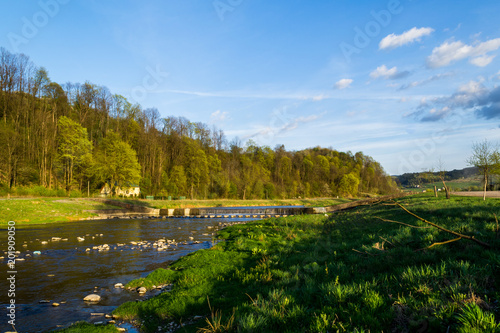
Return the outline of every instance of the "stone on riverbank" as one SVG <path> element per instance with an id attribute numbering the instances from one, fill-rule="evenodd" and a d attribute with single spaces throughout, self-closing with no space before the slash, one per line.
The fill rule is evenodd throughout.
<path id="1" fill-rule="evenodd" d="M 91 302 L 99 302 L 101 300 L 101 296 L 100 296 L 96 294 L 89 294 L 91 295 L 87 295 L 84 299 L 84 301 Z"/>

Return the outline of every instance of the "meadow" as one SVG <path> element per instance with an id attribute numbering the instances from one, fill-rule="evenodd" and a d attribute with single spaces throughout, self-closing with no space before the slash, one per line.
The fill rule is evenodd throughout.
<path id="1" fill-rule="evenodd" d="M 144 287 L 151 289 L 160 285 L 173 284 L 172 290 L 145 301 L 125 303 L 113 312 L 117 318 L 132 321 L 145 332 L 168 331 L 170 323 L 183 325 L 179 332 L 440 332 L 499 332 L 499 311 L 500 241 L 496 216 L 500 215 L 500 203 L 496 198 L 483 202 L 480 198 L 454 197 L 448 200 L 427 193 L 395 200 L 416 215 L 455 232 L 473 237 L 489 245 L 482 246 L 470 240 L 461 239 L 426 224 L 390 202 L 361 207 L 331 215 L 308 215 L 264 220 L 229 227 L 219 232 L 219 243 L 210 249 L 201 250 L 182 258 L 168 267 L 155 271 L 147 277 L 129 282 L 128 288 Z"/>
<path id="2" fill-rule="evenodd" d="M 59 198 L 36 197 L 32 198 L 27 198 L 5 199 L 0 200 L 0 225 L 6 225 L 8 221 L 15 221 L 17 226 L 32 224 L 37 224 L 55 222 L 68 222 L 80 220 L 94 216 L 97 216 L 97 214 L 86 212 L 86 210 L 101 209 L 119 209 L 119 207 L 104 204 L 100 202 L 79 198 Z"/>

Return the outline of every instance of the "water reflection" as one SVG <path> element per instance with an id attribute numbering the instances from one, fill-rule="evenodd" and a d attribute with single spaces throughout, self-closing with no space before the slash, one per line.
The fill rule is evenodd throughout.
<path id="1" fill-rule="evenodd" d="M 19 257 L 26 260 L 16 262 L 16 329 L 20 332 L 44 332 L 60 327 L 64 327 L 75 321 L 84 320 L 93 322 L 105 320 L 103 316 L 92 316 L 91 313 L 109 313 L 117 306 L 124 302 L 143 298 L 139 294 L 114 287 L 115 283 L 126 283 L 133 279 L 144 276 L 158 267 L 164 267 L 180 257 L 198 249 L 210 247 L 219 223 L 245 221 L 250 219 L 197 219 L 167 219 L 84 221 L 71 223 L 41 225 L 17 229 L 16 236 L 16 250 L 20 251 Z M 3 269 L 0 284 L 1 293 L 0 298 L 1 306 L 5 309 L 10 299 L 7 295 L 8 286 L 6 278 L 7 269 Z M 98 304 L 87 304 L 82 300 L 87 294 L 98 293 L 102 298 Z M 12 330 L 5 319 L 1 319 L 0 324 L 1 331 Z M 7 236 L 0 238 L 1 249 L 7 249 Z M 157 240 L 165 240 L 166 248 L 159 250 Z M 105 244 L 109 245 L 109 249 L 98 251 Z M 7 259 L 3 258 L 3 263 L 6 268 Z M 53 237 L 62 238 L 53 242 Z M 59 302 L 57 308 L 51 305 Z M 40 250 L 40 255 L 33 254 Z"/>

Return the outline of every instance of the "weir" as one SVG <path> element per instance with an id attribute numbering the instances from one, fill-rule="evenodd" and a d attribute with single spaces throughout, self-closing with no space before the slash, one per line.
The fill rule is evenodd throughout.
<path id="1" fill-rule="evenodd" d="M 177 217 L 246 217 L 265 216 L 269 216 L 273 217 L 306 214 L 325 213 L 326 211 L 324 207 L 315 207 L 315 208 L 299 206 L 291 206 L 289 207 L 221 207 L 199 208 L 188 208 L 166 209 L 160 209 L 160 216 Z"/>
<path id="2" fill-rule="evenodd" d="M 149 218 L 159 217 L 212 218 L 253 218 L 282 217 L 305 214 L 322 214 L 331 213 L 353 208 L 364 205 L 370 205 L 408 195 L 404 193 L 397 194 L 351 201 L 341 204 L 331 206 L 323 207 L 285 206 L 229 207 L 186 208 L 181 208 L 159 209 L 135 205 L 114 200 L 104 199 L 90 199 L 97 200 L 112 205 L 122 207 L 122 209 L 112 210 L 87 210 L 90 212 L 99 214 L 98 219 L 123 218 L 136 218 L 140 217 Z"/>

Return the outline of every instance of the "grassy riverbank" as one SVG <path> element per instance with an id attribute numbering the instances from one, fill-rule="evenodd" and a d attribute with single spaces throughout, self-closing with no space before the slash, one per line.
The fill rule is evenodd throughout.
<path id="1" fill-rule="evenodd" d="M 15 221 L 16 225 L 33 224 L 56 222 L 67 222 L 79 220 L 98 215 L 96 214 L 85 212 L 85 210 L 100 209 L 119 209 L 119 207 L 108 205 L 98 202 L 85 199 L 67 198 L 22 198 L 17 199 L 8 199 L 0 200 L 0 225 L 5 225 L 9 221 Z"/>
<path id="2" fill-rule="evenodd" d="M 0 200 L 0 225 L 5 225 L 9 221 L 15 221 L 18 225 L 57 222 L 65 222 L 79 220 L 98 215 L 94 213 L 85 212 L 85 210 L 116 209 L 122 209 L 119 207 L 105 204 L 84 198 L 14 198 L 8 199 Z M 351 201 L 350 199 L 317 198 L 317 199 L 264 200 L 176 200 L 172 201 L 164 200 L 147 200 L 113 199 L 120 201 L 142 206 L 154 208 L 180 208 L 213 207 L 225 206 L 229 207 L 250 206 L 288 206 L 301 205 L 313 207 L 334 205 Z"/>
<path id="3" fill-rule="evenodd" d="M 430 228 L 398 207 L 379 204 L 332 215 L 299 216 L 259 221 L 227 228 L 220 232 L 220 237 L 225 240 L 211 249 L 198 251 L 179 260 L 166 269 L 159 269 L 146 278 L 129 282 L 129 287 L 162 285 L 173 282 L 173 290 L 143 302 L 126 303 L 113 312 L 117 317 L 137 321 L 146 332 L 163 331 L 171 321 L 187 325 L 180 332 L 195 332 L 202 327 L 208 332 L 238 331 L 247 332 L 324 332 L 329 331 L 366 332 L 393 331 L 402 332 L 425 331 L 498 332 L 499 312 L 500 240 L 494 215 L 500 215 L 499 200 L 493 199 L 484 202 L 477 198 L 454 197 L 450 200 L 422 195 L 397 200 L 410 210 L 426 219 L 460 233 L 474 236 L 492 246 L 489 250 L 467 239 L 428 248 L 433 244 L 456 238 L 452 235 Z M 378 218 L 402 222 L 419 228 L 383 221 Z"/>

